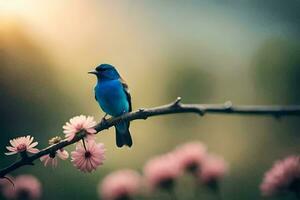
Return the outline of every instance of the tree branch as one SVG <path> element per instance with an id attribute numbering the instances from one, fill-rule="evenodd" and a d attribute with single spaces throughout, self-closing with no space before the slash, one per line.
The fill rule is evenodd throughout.
<path id="1" fill-rule="evenodd" d="M 150 117 L 161 115 L 173 114 L 178 113 L 195 113 L 201 116 L 211 113 L 212 114 L 232 114 L 255 115 L 265 115 L 272 116 L 278 118 L 284 116 L 300 116 L 300 105 L 288 106 L 246 106 L 233 106 L 231 102 L 226 102 L 223 104 L 182 104 L 179 96 L 175 101 L 169 104 L 157 107 L 146 109 L 140 109 L 136 111 L 128 113 L 118 117 L 113 117 L 99 123 L 95 126 L 97 133 L 109 128 L 115 125 L 119 122 L 123 120 L 131 121 L 141 119 L 146 119 Z M 33 155 L 29 156 L 24 156 L 19 160 L 15 162 L 9 166 L 5 168 L 0 171 L 0 177 L 4 177 L 8 174 L 21 167 L 27 165 L 33 165 L 33 162 L 43 156 L 54 152 L 67 146 L 77 142 L 85 136 L 85 132 L 81 132 L 76 135 L 72 141 L 63 140 L 57 144 L 49 146 L 37 153 Z"/>

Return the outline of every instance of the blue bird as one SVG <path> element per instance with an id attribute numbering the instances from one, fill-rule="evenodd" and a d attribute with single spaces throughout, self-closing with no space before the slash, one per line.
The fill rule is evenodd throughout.
<path id="1" fill-rule="evenodd" d="M 128 89 L 128 85 L 125 82 L 121 77 L 116 69 L 112 65 L 108 64 L 101 64 L 93 71 L 88 73 L 97 75 L 97 83 L 94 89 L 95 93 L 95 98 L 102 110 L 106 113 L 103 119 L 108 115 L 115 117 L 119 116 L 132 111 L 131 101 L 131 97 Z M 128 147 L 132 147 L 132 139 L 129 130 L 130 123 L 127 121 L 122 121 L 115 126 L 116 132 L 116 143 L 118 147 L 122 147 L 123 145 L 127 145 Z"/>

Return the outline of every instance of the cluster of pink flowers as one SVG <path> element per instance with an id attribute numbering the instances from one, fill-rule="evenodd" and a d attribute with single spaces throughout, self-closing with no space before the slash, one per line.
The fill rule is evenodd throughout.
<path id="1" fill-rule="evenodd" d="M 82 140 L 82 143 L 78 142 L 75 150 L 71 152 L 71 161 L 76 168 L 83 172 L 91 172 L 97 169 L 98 166 L 102 165 L 105 158 L 104 154 L 105 150 L 103 143 L 96 143 L 95 138 L 96 131 L 95 129 L 96 123 L 93 117 L 81 115 L 71 118 L 63 127 L 65 135 L 67 141 L 72 141 L 78 133 L 85 134 L 85 136 Z M 9 177 L 0 179 L 0 187 L 2 194 L 8 199 L 38 199 L 41 195 L 41 184 L 35 177 L 28 175 L 23 175 L 16 178 Z M 24 158 L 28 156 L 27 153 L 31 153 L 34 154 L 40 152 L 36 147 L 39 142 L 33 142 L 34 138 L 28 135 L 10 140 L 10 146 L 6 147 L 9 152 L 5 153 L 7 155 L 19 154 Z M 43 156 L 40 159 L 43 163 L 45 167 L 51 165 L 53 167 L 57 167 L 59 157 L 62 160 L 67 160 L 69 157 L 69 153 L 63 148 Z M 59 143 L 63 140 L 59 137 L 55 137 L 48 141 L 51 146 Z"/>
<path id="2" fill-rule="evenodd" d="M 31 175 L 21 175 L 15 178 L 14 178 L 10 176 L 8 178 L 11 180 L 4 179 L 0 179 L 0 187 L 2 195 L 7 199 L 21 199 L 36 200 L 40 198 L 42 193 L 41 183 L 40 183 L 38 179 Z M 13 186 L 11 182 L 10 181 L 13 181 L 14 185 Z"/>
<path id="3" fill-rule="evenodd" d="M 79 133 L 84 132 L 86 136 L 82 139 L 83 145 L 78 143 L 75 151 L 71 152 L 72 162 L 75 167 L 81 171 L 86 172 L 90 172 L 98 168 L 98 166 L 103 164 L 105 151 L 104 146 L 102 143 L 97 144 L 95 141 L 95 135 L 97 131 L 95 129 L 96 123 L 93 117 L 89 116 L 80 115 L 72 118 L 63 126 L 64 131 L 67 141 L 73 140 L 75 136 Z M 20 137 L 10 140 L 10 146 L 6 147 L 9 152 L 5 153 L 7 155 L 11 155 L 19 153 L 23 156 L 28 152 L 34 154 L 39 152 L 38 148 L 34 148 L 38 145 L 38 142 L 33 142 L 34 137 L 29 136 Z M 44 166 L 52 165 L 52 167 L 57 167 L 58 161 L 57 157 L 62 160 L 66 160 L 69 158 L 69 154 L 65 149 L 60 149 L 57 151 L 43 156 L 39 159 L 44 163 Z M 55 137 L 48 141 L 50 145 L 55 145 L 63 140 L 59 137 Z"/>
<path id="4" fill-rule="evenodd" d="M 262 183 L 260 186 L 261 191 L 264 196 L 272 196 L 281 193 L 289 191 L 299 193 L 300 185 L 300 157 L 298 156 L 290 156 L 282 160 L 277 161 L 272 168 L 268 171 L 266 173 Z"/>
<path id="5" fill-rule="evenodd" d="M 186 143 L 177 147 L 172 151 L 164 155 L 158 156 L 154 158 L 149 160 L 146 164 L 144 168 L 144 174 L 146 182 L 148 186 L 153 189 L 162 188 L 170 188 L 180 176 L 186 172 L 190 172 L 195 177 L 197 181 L 205 185 L 210 186 L 217 184 L 224 176 L 227 172 L 228 168 L 227 164 L 223 158 L 208 153 L 205 145 L 200 142 L 195 141 Z"/>
<path id="6" fill-rule="evenodd" d="M 170 152 L 165 155 L 159 156 L 153 159 L 149 160 L 146 164 L 144 168 L 144 172 L 147 183 L 153 188 L 163 188 L 169 186 L 165 184 L 172 184 L 185 172 L 191 173 L 196 179 L 199 182 L 210 187 L 216 185 L 224 176 L 227 173 L 228 169 L 227 163 L 225 162 L 223 158 L 208 153 L 205 145 L 201 142 L 193 141 L 195 142 L 190 142 L 180 145 Z"/>
<path id="7" fill-rule="evenodd" d="M 218 183 L 224 176 L 228 170 L 228 166 L 224 159 L 220 157 L 213 154 L 209 154 L 205 145 L 200 142 L 189 142 L 184 144 L 177 147 L 173 152 L 178 161 L 180 166 L 181 166 L 181 170 L 185 171 L 190 172 L 196 177 L 197 181 L 203 184 L 211 187 Z"/>
<path id="8" fill-rule="evenodd" d="M 63 127 L 66 138 L 69 141 L 73 140 L 75 136 L 79 133 L 83 131 L 87 136 L 82 140 L 83 144 L 77 143 L 75 151 L 71 152 L 71 160 L 74 166 L 78 169 L 83 172 L 91 172 L 97 169 L 98 166 L 103 164 L 105 157 L 104 155 L 105 151 L 104 145 L 101 143 L 96 143 L 95 139 L 95 135 L 97 132 L 94 127 L 96 126 L 96 122 L 95 122 L 93 117 L 89 116 L 80 115 L 72 118 Z"/>
<path id="9" fill-rule="evenodd" d="M 103 164 L 105 149 L 103 143 L 96 143 L 95 138 L 96 131 L 95 129 L 96 123 L 93 117 L 81 115 L 71 118 L 63 127 L 65 135 L 67 141 L 72 141 L 78 133 L 85 134 L 85 136 L 82 140 L 82 143 L 78 142 L 75 150 L 71 152 L 71 161 L 76 168 L 83 172 L 91 172 L 97 169 L 97 167 Z M 25 197 L 29 199 L 38 199 L 41 195 L 41 184 L 35 177 L 28 175 L 23 175 L 16 178 L 11 177 L 0 179 L 0 188 L 4 196 L 8 199 L 25 199 Z M 34 138 L 28 135 L 28 136 L 19 137 L 15 139 L 10 140 L 10 146 L 6 147 L 9 152 L 5 153 L 7 155 L 19 154 L 23 157 L 28 157 L 27 153 L 31 153 L 34 154 L 40 152 L 36 147 L 39 142 L 33 142 Z M 51 165 L 53 167 L 57 167 L 59 157 L 62 160 L 67 160 L 69 157 L 69 153 L 63 148 L 42 157 L 40 159 L 43 163 L 45 167 Z M 48 141 L 50 145 L 55 145 L 63 140 L 59 137 L 55 137 Z M 14 188 L 12 183 L 14 183 Z"/>
<path id="10" fill-rule="evenodd" d="M 178 179 L 186 172 L 192 172 L 192 174 L 196 180 L 210 187 L 217 184 L 224 176 L 228 172 L 228 167 L 223 158 L 213 155 L 207 153 L 205 145 L 200 142 L 191 142 L 179 146 L 169 153 L 157 156 L 147 161 L 143 169 L 143 176 L 141 177 L 137 172 L 130 170 L 122 170 L 113 172 L 105 177 L 98 187 L 98 191 L 101 198 L 107 200 L 130 199 L 136 195 L 141 193 L 142 186 L 144 186 L 151 191 L 154 191 L 158 189 L 164 189 L 171 190 Z"/>

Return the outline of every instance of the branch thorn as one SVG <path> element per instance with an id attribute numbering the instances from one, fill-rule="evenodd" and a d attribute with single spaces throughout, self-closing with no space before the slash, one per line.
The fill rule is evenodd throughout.
<path id="1" fill-rule="evenodd" d="M 177 97 L 173 104 L 173 106 L 178 106 L 179 105 L 181 101 L 181 97 Z"/>
<path id="2" fill-rule="evenodd" d="M 225 109 L 227 110 L 231 110 L 233 105 L 231 101 L 226 101 L 224 104 Z"/>

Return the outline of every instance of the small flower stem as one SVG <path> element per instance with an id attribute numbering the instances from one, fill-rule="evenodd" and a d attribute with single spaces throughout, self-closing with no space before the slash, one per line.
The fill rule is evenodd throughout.
<path id="1" fill-rule="evenodd" d="M 194 190 L 194 199 L 200 199 L 201 195 L 200 194 L 200 190 L 198 186 L 199 185 L 197 185 Z"/>
<path id="2" fill-rule="evenodd" d="M 217 181 L 213 181 L 212 183 L 211 181 L 210 189 L 212 189 L 212 190 L 215 194 L 217 200 L 221 200 L 223 199 L 221 190 L 220 183 Z"/>
<path id="3" fill-rule="evenodd" d="M 87 150 L 86 145 L 83 137 L 82 140 L 82 141 L 84 149 Z"/>
<path id="4" fill-rule="evenodd" d="M 217 198 L 215 199 L 219 200 L 223 200 L 223 199 L 220 189 L 218 189 L 217 191 L 216 189 L 216 194 Z"/>
<path id="5" fill-rule="evenodd" d="M 170 197 L 170 200 L 177 200 L 177 197 L 175 193 L 174 189 L 170 189 L 169 191 L 168 189 L 168 193 Z"/>
<path id="6" fill-rule="evenodd" d="M 21 159 L 22 159 L 26 160 L 28 157 L 27 152 L 25 151 L 21 151 L 23 152 L 20 152 Z"/>
<path id="7" fill-rule="evenodd" d="M 300 192 L 298 191 L 295 192 L 296 198 L 300 200 Z"/>

